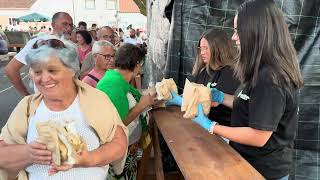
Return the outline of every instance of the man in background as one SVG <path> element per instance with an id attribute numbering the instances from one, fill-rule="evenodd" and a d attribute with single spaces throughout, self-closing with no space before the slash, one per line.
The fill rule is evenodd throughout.
<path id="1" fill-rule="evenodd" d="M 141 48 L 141 46 L 143 43 L 140 37 L 139 39 L 136 35 L 136 33 L 135 29 L 130 29 L 130 32 L 129 37 L 126 38 L 124 42 L 125 43 L 127 43 L 135 45 Z"/>
<path id="2" fill-rule="evenodd" d="M 81 30 L 87 30 L 87 23 L 83 21 L 80 21 L 78 24 L 78 29 Z"/>
<path id="3" fill-rule="evenodd" d="M 98 41 L 103 40 L 104 40 L 111 42 L 114 46 L 115 42 L 114 37 L 114 32 L 112 28 L 108 26 L 104 26 L 98 30 L 97 35 Z M 90 53 L 88 53 L 81 67 L 80 74 L 80 79 L 84 79 L 82 78 L 87 75 L 90 70 L 91 72 L 91 70 L 95 65 L 92 53 L 91 51 Z"/>
<path id="4" fill-rule="evenodd" d="M 9 62 L 5 68 L 5 73 L 14 86 L 17 90 L 22 96 L 26 96 L 30 94 L 27 89 L 23 83 L 21 78 L 20 75 L 20 70 L 26 63 L 25 59 L 27 54 L 37 40 L 41 39 L 41 36 L 37 36 L 29 41 L 27 43 L 23 49 Z M 73 24 L 72 18 L 71 17 L 68 13 L 64 12 L 58 12 L 53 15 L 51 25 L 53 29 L 52 34 L 52 35 L 56 35 L 58 37 L 62 37 L 62 36 L 67 39 L 69 39 L 71 35 Z"/>

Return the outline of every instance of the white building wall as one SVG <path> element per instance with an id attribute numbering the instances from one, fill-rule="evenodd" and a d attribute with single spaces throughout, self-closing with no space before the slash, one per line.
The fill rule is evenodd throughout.
<path id="1" fill-rule="evenodd" d="M 119 16 L 119 27 L 120 27 L 125 30 L 131 24 L 132 24 L 132 28 L 136 29 L 139 28 L 146 29 L 147 21 L 147 17 L 139 13 L 119 13 L 118 18 Z"/>
<path id="2" fill-rule="evenodd" d="M 0 9 L 0 16 L 4 16 L 10 18 L 17 18 L 26 14 L 29 12 L 29 9 Z"/>
<path id="3" fill-rule="evenodd" d="M 87 22 L 89 28 L 91 24 L 95 23 L 99 26 L 109 25 L 110 26 L 117 26 L 125 29 L 128 25 L 132 24 L 134 28 L 146 28 L 147 17 L 139 13 L 117 13 L 117 9 L 108 9 L 106 5 L 106 0 L 95 0 L 95 8 L 91 9 L 86 8 L 85 4 L 85 0 L 37 0 L 30 9 L 31 10 L 25 9 L 20 10 L 16 9 L 8 10 L 0 9 L 0 16 L 6 16 L 9 18 L 16 18 L 35 12 L 39 13 L 46 16 L 51 17 L 56 12 L 62 11 L 67 12 L 73 17 L 74 23 L 76 26 L 79 21 L 83 21 Z"/>
<path id="4" fill-rule="evenodd" d="M 69 13 L 73 18 L 73 0 L 42 0 L 37 0 L 32 6 L 27 14 L 34 12 L 36 12 L 49 17 L 52 17 L 54 13 L 62 11 Z M 74 0 L 74 1 L 78 1 L 76 0 Z"/>
<path id="5" fill-rule="evenodd" d="M 24 15 L 28 13 L 29 9 L 0 9 L 0 26 L 1 24 L 3 31 L 7 26 L 10 31 L 12 27 L 15 30 L 21 30 L 21 26 L 16 23 L 10 25 L 10 21 L 9 18 L 17 18 Z"/>
<path id="6" fill-rule="evenodd" d="M 108 9 L 106 4 L 106 0 L 95 0 L 95 8 L 91 9 L 86 8 L 85 4 L 85 0 L 76 0 L 75 3 L 75 22 L 77 23 L 80 21 L 84 21 L 88 24 L 88 28 L 89 27 L 94 23 L 98 24 L 98 26 L 102 26 L 107 25 L 111 26 L 116 25 L 116 16 L 117 10 L 115 9 Z"/>
<path id="7" fill-rule="evenodd" d="M 31 11 L 40 13 L 47 16 L 51 17 L 55 12 L 62 11 L 68 12 L 72 16 L 74 20 L 75 25 L 77 25 L 79 21 L 83 21 L 87 22 L 89 28 L 93 23 L 98 23 L 98 26 L 109 25 L 116 25 L 116 20 L 115 16 L 117 11 L 114 9 L 108 9 L 106 5 L 106 0 L 95 0 L 95 8 L 89 9 L 91 8 L 86 8 L 86 0 L 37 0 L 31 8 Z"/>

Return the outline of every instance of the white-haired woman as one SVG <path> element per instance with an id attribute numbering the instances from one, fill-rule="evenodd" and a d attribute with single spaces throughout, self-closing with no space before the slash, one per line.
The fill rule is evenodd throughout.
<path id="1" fill-rule="evenodd" d="M 82 81 L 86 83 L 95 88 L 97 84 L 104 75 L 107 70 L 109 69 L 113 69 L 114 67 L 115 48 L 113 44 L 108 41 L 104 40 L 99 40 L 101 41 L 96 41 L 93 45 L 92 51 L 94 62 L 95 60 L 95 65 L 93 69 L 84 77 Z"/>
<path id="2" fill-rule="evenodd" d="M 39 92 L 33 95 L 28 96 L 21 100 L 12 113 L 7 123 L 2 130 L 0 137 L 1 142 L 0 161 L 1 172 L 0 179 L 6 179 L 5 176 L 14 177 L 19 174 L 19 178 L 24 179 L 84 179 L 99 179 L 103 180 L 107 177 L 108 169 L 110 162 L 117 169 L 117 173 L 121 173 L 126 155 L 127 147 L 127 129 L 123 124 L 113 104 L 105 94 L 87 85 L 76 79 L 75 75 L 79 68 L 79 63 L 76 50 L 69 44 L 56 39 L 51 39 L 43 41 L 37 41 L 27 56 L 27 64 L 30 65 L 33 75 L 33 79 Z M 38 135 L 36 128 L 37 123 L 52 121 L 58 123 L 66 119 L 73 120 L 78 134 L 83 138 L 87 145 L 87 149 L 76 156 L 76 163 L 73 165 L 58 166 L 52 163 L 52 152 L 43 144 L 36 142 Z M 10 154 L 10 158 L 6 157 L 5 153 Z"/>

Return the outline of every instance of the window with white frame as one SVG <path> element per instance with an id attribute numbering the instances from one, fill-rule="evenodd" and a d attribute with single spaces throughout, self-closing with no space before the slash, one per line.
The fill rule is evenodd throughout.
<path id="1" fill-rule="evenodd" d="M 85 0 L 85 8 L 88 9 L 95 9 L 95 0 Z"/>
<path id="2" fill-rule="evenodd" d="M 106 0 L 106 7 L 107 9 L 111 9 L 115 10 L 116 8 L 116 4 L 117 0 Z"/>

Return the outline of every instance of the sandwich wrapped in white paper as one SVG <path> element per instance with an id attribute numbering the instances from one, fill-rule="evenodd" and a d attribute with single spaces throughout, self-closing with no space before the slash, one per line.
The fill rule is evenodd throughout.
<path id="1" fill-rule="evenodd" d="M 75 128 L 74 121 L 68 122 L 63 123 L 65 124 L 60 124 L 56 122 L 50 121 L 45 122 L 39 122 L 36 126 L 38 133 L 38 137 L 37 142 L 41 143 L 46 145 L 48 149 L 53 153 L 52 158 L 53 156 L 53 161 L 56 165 L 71 164 L 75 164 L 77 161 L 76 157 L 77 153 L 82 151 L 87 150 L 86 144 L 82 137 L 79 136 Z"/>
<path id="2" fill-rule="evenodd" d="M 170 92 L 173 92 L 178 93 L 177 87 L 173 79 L 171 78 L 169 79 L 164 79 L 160 82 L 157 82 L 155 87 L 156 89 L 157 95 L 157 99 L 160 100 L 170 100 L 172 97 Z"/>
<path id="3" fill-rule="evenodd" d="M 192 83 L 187 79 L 186 79 L 183 93 L 181 111 L 185 111 L 185 114 L 182 116 L 185 118 L 193 118 L 196 116 L 197 112 L 197 107 L 200 102 L 203 106 L 203 108 L 204 114 L 208 115 L 210 111 L 211 105 L 211 89 L 201 84 Z"/>

